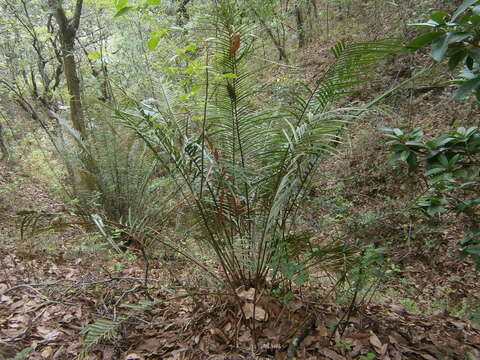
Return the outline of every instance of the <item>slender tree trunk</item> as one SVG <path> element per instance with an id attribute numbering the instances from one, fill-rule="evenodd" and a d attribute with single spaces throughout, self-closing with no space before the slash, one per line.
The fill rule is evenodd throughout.
<path id="1" fill-rule="evenodd" d="M 303 16 L 299 5 L 296 5 L 295 9 L 295 13 L 297 25 L 298 39 L 298 44 L 299 48 L 303 48 L 305 45 L 305 33 Z"/>
<path id="2" fill-rule="evenodd" d="M 70 97 L 70 116 L 72 123 L 73 127 L 78 131 L 81 138 L 84 139 L 86 138 L 86 130 L 83 113 L 81 98 L 80 81 L 79 81 L 76 69 L 76 65 L 73 53 L 73 48 L 68 51 L 64 51 L 64 69 L 66 82 Z"/>
<path id="3" fill-rule="evenodd" d="M 282 45 L 279 39 L 276 38 L 272 30 L 265 21 L 258 13 L 253 7 L 251 9 L 267 33 L 270 38 L 277 49 L 279 53 L 280 60 L 284 59 L 287 63 L 289 62 L 285 49 Z"/>
<path id="4" fill-rule="evenodd" d="M 327 0 L 326 5 L 326 34 L 328 40 L 329 38 L 330 33 L 329 18 L 329 0 Z"/>
<path id="5" fill-rule="evenodd" d="M 0 151 L 2 152 L 2 156 L 0 157 L 0 161 L 4 161 L 4 160 L 8 162 L 9 158 L 9 152 L 7 147 L 6 144 L 3 133 L 3 128 L 1 122 L 0 124 Z"/>
<path id="6" fill-rule="evenodd" d="M 87 135 L 82 106 L 80 83 L 77 73 L 77 66 L 74 54 L 74 47 L 76 34 L 79 27 L 82 8 L 83 0 L 77 0 L 74 14 L 72 19 L 68 19 L 62 6 L 62 0 L 49 0 L 49 4 L 53 10 L 56 21 L 59 27 L 59 33 L 61 41 L 63 62 L 65 77 L 70 98 L 70 119 L 75 130 L 77 130 L 81 138 L 85 139 Z"/>
<path id="7" fill-rule="evenodd" d="M 318 9 L 317 0 L 311 0 L 311 5 L 313 9 L 313 11 L 314 17 L 318 19 L 319 13 Z"/>
<path id="8" fill-rule="evenodd" d="M 180 0 L 180 2 L 179 6 L 177 10 L 177 16 L 176 23 L 178 26 L 182 26 L 189 21 L 190 17 L 186 7 L 191 0 Z"/>
<path id="9" fill-rule="evenodd" d="M 80 81 L 77 72 L 77 64 L 75 60 L 74 49 L 76 36 L 80 23 L 80 19 L 82 10 L 83 0 L 76 0 L 74 14 L 72 18 L 68 19 L 62 5 L 64 0 L 48 0 L 56 21 L 59 27 L 59 34 L 61 42 L 61 50 L 65 77 L 70 98 L 69 100 L 70 108 L 70 119 L 72 124 L 84 146 L 88 147 L 88 137 L 82 105 Z M 97 190 L 96 187 L 95 177 L 98 172 L 96 161 L 88 150 L 80 149 L 79 156 L 84 168 L 78 168 L 74 169 L 74 180 L 72 185 L 74 189 L 74 193 L 78 196 L 83 205 L 87 205 L 87 200 L 91 192 Z"/>

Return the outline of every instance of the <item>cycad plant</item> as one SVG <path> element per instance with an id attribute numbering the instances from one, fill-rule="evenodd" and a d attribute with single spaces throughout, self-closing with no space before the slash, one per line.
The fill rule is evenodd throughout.
<path id="1" fill-rule="evenodd" d="M 92 161 L 87 165 L 83 156 L 78 156 L 77 151 L 68 152 L 65 148 L 61 153 L 67 164 L 88 175 L 89 183 L 89 189 L 77 189 L 76 195 L 80 198 L 75 203 L 76 212 L 84 217 L 89 217 L 99 228 L 98 218 L 106 227 L 100 231 L 109 238 L 111 233 L 117 237 L 116 242 L 111 241 L 114 248 L 118 251 L 118 245 L 131 245 L 142 248 L 150 246 L 151 231 L 154 227 L 157 233 L 165 223 L 168 199 L 164 190 L 165 182 L 157 176 L 159 171 L 156 158 L 152 156 L 147 146 L 130 130 L 125 128 L 115 120 L 110 119 L 105 116 L 102 124 L 97 124 L 89 134 L 88 139 L 81 139 L 76 132 L 66 124 L 62 124 L 67 128 L 79 149 Z M 69 197 L 74 198 L 74 194 L 68 193 Z"/>
<path id="2" fill-rule="evenodd" d="M 211 23 L 215 25 L 214 53 L 206 56 L 204 105 L 194 118 L 184 118 L 167 96 L 155 104 L 139 103 L 136 110 L 119 111 L 119 116 L 134 129 L 146 143 L 173 179 L 181 195 L 187 200 L 196 216 L 199 231 L 198 241 L 213 251 L 229 284 L 234 288 L 241 286 L 263 288 L 268 284 L 300 283 L 305 280 L 308 269 L 315 266 L 340 268 L 351 253 L 346 245 L 313 239 L 310 233 L 298 225 L 297 217 L 302 198 L 320 161 L 334 150 L 343 124 L 360 112 L 354 108 L 332 109 L 331 104 L 340 95 L 344 94 L 364 80 L 368 64 L 395 49 L 391 42 L 348 45 L 342 42 L 334 48 L 335 62 L 313 88 L 307 88 L 308 94 L 297 98 L 285 108 L 272 108 L 266 105 L 255 106 L 260 88 L 255 81 L 259 71 L 252 68 L 249 56 L 255 49 L 255 37 L 250 27 L 239 22 L 240 17 L 228 1 L 220 1 Z"/>

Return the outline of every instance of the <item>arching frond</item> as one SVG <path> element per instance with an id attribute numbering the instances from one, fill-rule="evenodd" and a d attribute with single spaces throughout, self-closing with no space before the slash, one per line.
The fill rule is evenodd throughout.
<path id="1" fill-rule="evenodd" d="M 188 198 L 196 214 L 196 223 L 202 226 L 203 234 L 199 238 L 215 252 L 220 264 L 231 281 L 241 284 L 264 281 L 267 276 L 275 276 L 279 272 L 278 258 L 282 253 L 282 243 L 304 238 L 297 231 L 295 220 L 300 200 L 311 181 L 311 177 L 322 158 L 335 151 L 339 131 L 346 122 L 351 121 L 362 111 L 353 107 L 336 109 L 330 105 L 339 97 L 346 94 L 366 80 L 370 65 L 396 49 L 397 43 L 390 41 L 355 44 L 340 43 L 332 49 L 335 59 L 326 73 L 291 105 L 283 109 L 258 104 L 254 101 L 260 89 L 257 78 L 258 70 L 253 69 L 248 57 L 255 49 L 254 29 L 241 23 L 231 1 L 221 0 L 211 24 L 216 26 L 214 53 L 207 56 L 206 71 L 205 104 L 202 112 L 197 114 L 203 120 L 196 122 L 177 116 L 174 107 L 139 103 L 136 110 L 118 113 L 141 137 L 164 166 L 177 185 L 180 192 Z M 346 257 L 349 250 L 334 244 L 304 258 L 304 266 L 308 268 L 322 262 L 333 266 Z"/>

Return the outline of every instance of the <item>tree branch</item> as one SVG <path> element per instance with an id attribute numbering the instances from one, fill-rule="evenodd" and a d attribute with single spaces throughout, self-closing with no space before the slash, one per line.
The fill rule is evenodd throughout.
<path id="1" fill-rule="evenodd" d="M 75 12 L 73 17 L 71 26 L 73 31 L 75 32 L 77 31 L 79 27 L 82 10 L 83 2 L 83 0 L 77 0 L 75 8 Z"/>
<path id="2" fill-rule="evenodd" d="M 56 19 L 60 29 L 60 33 L 63 34 L 67 33 L 69 30 L 68 19 L 65 13 L 60 1 L 58 0 L 48 0 L 48 2 L 50 6 L 54 12 L 54 15 Z"/>

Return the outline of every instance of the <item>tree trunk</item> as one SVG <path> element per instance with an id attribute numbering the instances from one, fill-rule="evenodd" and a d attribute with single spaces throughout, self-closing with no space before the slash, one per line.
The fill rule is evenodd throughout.
<path id="1" fill-rule="evenodd" d="M 182 26 L 186 24 L 189 21 L 190 17 L 186 7 L 187 5 L 191 0 L 180 0 L 180 4 L 177 10 L 177 16 L 176 23 L 178 26 Z"/>
<path id="2" fill-rule="evenodd" d="M 59 27 L 59 33 L 61 41 L 63 62 L 65 77 L 70 98 L 70 118 L 74 128 L 82 139 L 86 139 L 86 129 L 81 100 L 80 82 L 77 73 L 77 66 L 74 54 L 74 46 L 76 34 L 79 27 L 82 8 L 83 0 L 77 0 L 74 15 L 72 19 L 68 19 L 62 6 L 62 0 L 49 0 L 49 3 L 52 8 L 57 23 Z"/>
<path id="3" fill-rule="evenodd" d="M 64 69 L 66 82 L 70 97 L 70 116 L 72 123 L 73 127 L 78 131 L 81 138 L 84 139 L 86 138 L 86 129 L 84 120 L 81 100 L 80 83 L 77 74 L 76 67 L 76 63 L 72 52 L 73 48 L 69 51 L 64 51 Z"/>
<path id="4" fill-rule="evenodd" d="M 72 185 L 74 189 L 74 193 L 79 197 L 81 202 L 86 205 L 91 192 L 96 190 L 95 176 L 98 172 L 95 160 L 89 151 L 84 148 L 88 146 L 88 136 L 86 128 L 83 109 L 82 107 L 80 82 L 77 73 L 77 65 L 75 60 L 74 49 L 76 34 L 79 28 L 82 9 L 83 0 L 77 0 L 73 17 L 68 19 L 62 6 L 63 0 L 48 0 L 59 28 L 59 32 L 65 77 L 70 98 L 69 100 L 70 108 L 70 120 L 82 143 L 79 156 L 84 168 L 78 168 L 74 169 L 74 180 Z"/>
<path id="5" fill-rule="evenodd" d="M 299 5 L 298 4 L 295 8 L 295 13 L 297 25 L 298 39 L 298 44 L 299 48 L 303 48 L 305 45 L 305 34 L 303 16 Z"/>
<path id="6" fill-rule="evenodd" d="M 0 156 L 0 161 L 4 161 L 4 160 L 8 162 L 9 160 L 9 152 L 7 147 L 6 144 L 3 133 L 3 128 L 1 122 L 0 124 L 0 150 L 2 154 L 1 158 Z"/>
<path id="7" fill-rule="evenodd" d="M 252 6 L 251 9 L 265 30 L 277 49 L 279 53 L 279 56 L 280 60 L 284 59 L 287 63 L 289 62 L 285 49 L 282 45 L 279 39 L 276 38 L 273 32 L 273 31 L 266 22 L 258 13 Z"/>
<path id="8" fill-rule="evenodd" d="M 317 0 L 311 0 L 311 5 L 313 9 L 313 13 L 315 18 L 318 19 L 319 15 L 318 7 L 317 2 Z"/>

